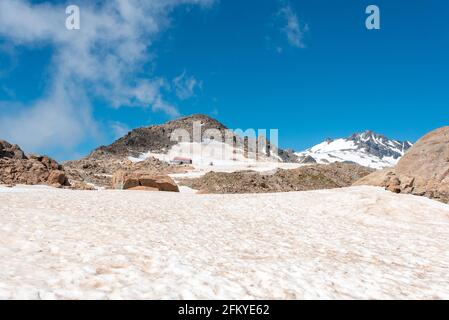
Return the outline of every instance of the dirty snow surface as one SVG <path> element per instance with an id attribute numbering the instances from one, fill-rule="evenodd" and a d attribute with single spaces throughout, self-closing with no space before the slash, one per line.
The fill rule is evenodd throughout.
<path id="1" fill-rule="evenodd" d="M 12 189 L 0 188 L 0 299 L 206 299 L 282 299 L 427 298 L 449 298 L 449 206 L 423 198 L 389 193 L 377 188 L 358 187 L 346 189 L 263 195 L 209 195 L 115 191 L 90 192 L 35 188 Z"/>

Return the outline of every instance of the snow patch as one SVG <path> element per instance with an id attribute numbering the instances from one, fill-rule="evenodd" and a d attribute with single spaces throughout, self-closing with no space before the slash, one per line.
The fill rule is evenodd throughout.
<path id="1" fill-rule="evenodd" d="M 25 193 L 0 193 L 0 299 L 449 299 L 449 282 L 447 278 L 449 266 L 449 206 L 425 198 L 389 193 L 380 188 L 357 187 L 344 189 L 257 195 L 207 195 L 113 191 L 88 192 L 53 189 L 45 190 L 35 189 Z"/>

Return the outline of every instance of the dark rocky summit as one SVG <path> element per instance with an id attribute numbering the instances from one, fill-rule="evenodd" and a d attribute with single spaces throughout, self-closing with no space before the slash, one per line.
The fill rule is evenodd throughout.
<path id="1" fill-rule="evenodd" d="M 192 142 L 193 136 L 193 123 L 197 122 L 201 123 L 201 128 L 203 133 L 209 129 L 216 129 L 223 133 L 225 132 L 226 128 L 223 124 L 212 118 L 205 115 L 193 115 L 170 121 L 161 125 L 157 125 L 135 129 L 130 132 L 125 136 L 108 146 L 103 146 L 93 151 L 90 157 L 95 157 L 107 154 L 117 155 L 122 157 L 135 156 L 151 151 L 157 153 L 166 153 L 173 145 L 177 144 L 177 141 L 171 141 L 171 134 L 177 129 L 184 129 L 189 133 Z"/>
<path id="2" fill-rule="evenodd" d="M 122 157 L 137 156 L 150 151 L 156 153 L 167 153 L 171 147 L 178 143 L 177 137 L 172 138 L 172 134 L 178 129 L 186 130 L 190 137 L 190 141 L 193 142 L 193 125 L 195 122 L 200 123 L 202 138 L 207 139 L 211 137 L 204 136 L 207 130 L 214 130 L 221 133 L 223 141 L 225 141 L 228 128 L 223 124 L 216 120 L 206 115 L 197 114 L 170 121 L 164 124 L 134 129 L 125 136 L 108 146 L 102 146 L 93 151 L 88 158 L 97 158 L 106 155 L 110 155 Z M 288 150 L 278 149 L 278 156 L 285 162 L 297 162 L 298 159 L 293 150 Z M 238 143 L 241 147 L 245 146 L 245 137 L 241 137 L 234 134 L 230 134 L 233 139 L 233 143 Z M 266 145 L 271 146 L 268 140 Z M 275 145 L 270 147 L 274 149 Z"/>

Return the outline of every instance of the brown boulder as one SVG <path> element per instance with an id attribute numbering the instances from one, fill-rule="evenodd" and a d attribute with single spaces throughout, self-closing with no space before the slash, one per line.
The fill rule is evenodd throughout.
<path id="1" fill-rule="evenodd" d="M 426 135 L 417 142 L 404 156 L 399 162 L 395 168 L 396 174 L 402 177 L 414 177 L 416 185 L 425 185 L 430 182 L 434 183 L 443 184 L 449 182 L 449 127 L 442 127 Z"/>
<path id="2" fill-rule="evenodd" d="M 134 187 L 127 190 L 138 191 L 161 191 L 157 188 L 148 187 L 142 186 L 137 186 L 139 187 Z"/>
<path id="3" fill-rule="evenodd" d="M 168 176 L 167 175 L 163 176 L 157 176 L 145 175 L 141 177 L 140 176 L 139 181 L 141 186 L 152 188 L 157 188 L 161 191 L 174 192 L 179 192 L 179 189 L 175 182 Z"/>
<path id="4" fill-rule="evenodd" d="M 417 142 L 401 159 L 398 163 L 395 168 L 376 172 L 356 182 L 355 185 L 372 185 L 385 187 L 389 191 L 425 196 L 449 203 L 449 127 L 447 126 L 435 130 L 426 135 Z"/>
<path id="5" fill-rule="evenodd" d="M 179 189 L 175 182 L 169 176 L 165 175 L 154 175 L 143 172 L 128 172 L 120 170 L 114 174 L 112 180 L 113 188 L 121 190 L 155 190 L 171 192 L 179 192 Z"/>
<path id="6" fill-rule="evenodd" d="M 387 168 L 385 169 L 376 171 L 368 175 L 357 181 L 352 185 L 357 186 L 366 185 L 373 186 L 384 186 L 384 187 L 389 184 L 389 182 L 395 175 L 393 168 Z"/>
<path id="7" fill-rule="evenodd" d="M 49 176 L 47 180 L 47 183 L 51 185 L 62 185 L 60 186 L 68 185 L 68 182 L 65 173 L 59 170 L 53 170 L 55 171 L 51 171 Z"/>
<path id="8" fill-rule="evenodd" d="M 390 191 L 394 193 L 398 193 L 397 194 L 401 193 L 401 186 L 399 185 L 390 185 L 386 187 L 386 190 Z"/>
<path id="9" fill-rule="evenodd" d="M 140 186 L 138 178 L 136 175 L 133 175 L 126 171 L 120 170 L 115 173 L 114 174 L 112 180 L 112 185 L 113 189 L 123 190 L 127 190 L 136 187 Z"/>

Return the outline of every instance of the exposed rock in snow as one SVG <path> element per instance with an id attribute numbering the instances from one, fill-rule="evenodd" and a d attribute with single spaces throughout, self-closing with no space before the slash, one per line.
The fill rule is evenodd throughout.
<path id="1" fill-rule="evenodd" d="M 351 186 L 356 181 L 369 174 L 375 170 L 355 164 L 334 163 L 327 165 L 311 165 L 289 170 L 278 169 L 271 172 L 240 171 L 231 173 L 215 172 L 209 172 L 205 176 L 194 179 L 182 179 L 177 183 L 188 186 L 204 194 L 209 193 L 223 194 L 232 193 L 262 193 L 285 192 L 339 188 Z"/>
<path id="2" fill-rule="evenodd" d="M 252 299 L 361 299 L 419 299 L 449 299 L 449 206 L 424 198 L 390 193 L 378 188 L 368 187 L 302 192 L 256 195 L 206 195 L 112 191 L 90 192 L 35 188 L 0 188 L 0 299 Z"/>

